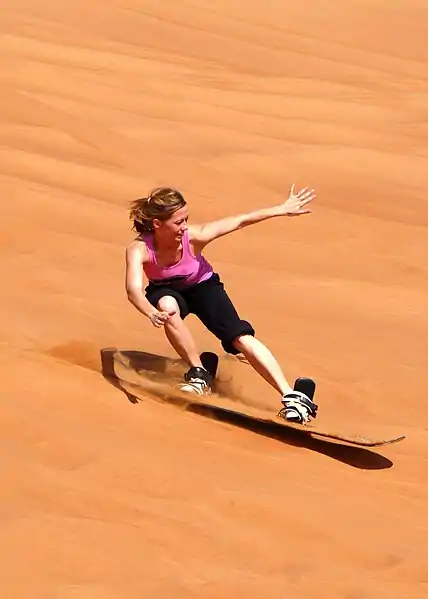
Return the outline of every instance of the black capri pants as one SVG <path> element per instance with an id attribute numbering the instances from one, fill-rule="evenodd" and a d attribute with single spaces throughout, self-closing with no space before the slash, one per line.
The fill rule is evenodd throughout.
<path id="1" fill-rule="evenodd" d="M 166 283 L 149 283 L 145 290 L 148 301 L 155 307 L 163 296 L 171 296 L 176 300 L 180 309 L 180 315 L 183 320 L 191 313 L 195 314 L 209 331 L 215 335 L 221 342 L 223 349 L 228 353 L 236 355 L 240 353 L 232 344 L 235 339 L 242 335 L 255 335 L 255 331 L 249 322 L 241 320 L 220 279 L 218 274 L 214 273 L 209 279 L 190 287 L 178 290 Z"/>

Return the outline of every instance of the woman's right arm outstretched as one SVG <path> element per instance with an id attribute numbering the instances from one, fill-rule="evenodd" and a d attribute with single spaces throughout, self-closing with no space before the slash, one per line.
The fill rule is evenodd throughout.
<path id="1" fill-rule="evenodd" d="M 168 319 L 174 313 L 165 312 L 157 310 L 147 299 L 143 290 L 143 264 L 148 258 L 147 250 L 142 242 L 135 242 L 127 247 L 125 256 L 126 260 L 125 286 L 128 299 L 135 308 L 144 315 L 147 316 L 155 327 L 162 327 Z"/>

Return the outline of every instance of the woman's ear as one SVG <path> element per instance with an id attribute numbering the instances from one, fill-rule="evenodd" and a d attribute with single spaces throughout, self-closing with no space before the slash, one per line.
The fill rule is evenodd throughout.
<path id="1" fill-rule="evenodd" d="M 153 229 L 158 229 L 161 225 L 162 223 L 163 222 L 158 219 L 153 219 L 152 223 L 153 227 Z"/>

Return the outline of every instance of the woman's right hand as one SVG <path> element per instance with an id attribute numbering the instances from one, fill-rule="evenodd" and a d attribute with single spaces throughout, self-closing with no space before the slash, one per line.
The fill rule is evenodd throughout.
<path id="1" fill-rule="evenodd" d="M 295 186 L 293 183 L 288 199 L 280 205 L 281 214 L 288 216 L 296 216 L 312 212 L 305 206 L 314 200 L 316 196 L 314 189 L 309 189 L 306 187 L 295 193 Z"/>
<path id="2" fill-rule="evenodd" d="M 169 318 L 175 314 L 175 310 L 167 311 L 161 311 L 155 310 L 148 315 L 148 316 L 150 320 L 153 325 L 154 326 L 158 328 L 162 327 Z"/>

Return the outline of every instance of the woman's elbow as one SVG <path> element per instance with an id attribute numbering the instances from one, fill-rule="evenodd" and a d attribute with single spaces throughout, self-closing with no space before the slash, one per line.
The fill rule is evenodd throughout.
<path id="1" fill-rule="evenodd" d="M 140 294 L 141 296 L 141 290 L 137 288 L 134 286 L 126 285 L 125 288 L 127 297 L 130 302 L 134 304 L 137 299 Z"/>

